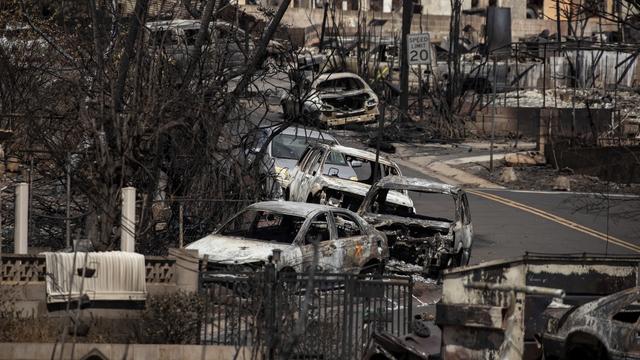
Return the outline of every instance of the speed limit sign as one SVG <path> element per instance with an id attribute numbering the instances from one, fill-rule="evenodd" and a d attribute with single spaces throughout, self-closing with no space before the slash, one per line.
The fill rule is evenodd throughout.
<path id="1" fill-rule="evenodd" d="M 407 34 L 407 41 L 408 61 L 409 65 L 428 65 L 430 62 L 430 40 L 429 33 L 422 33 L 418 34 Z"/>

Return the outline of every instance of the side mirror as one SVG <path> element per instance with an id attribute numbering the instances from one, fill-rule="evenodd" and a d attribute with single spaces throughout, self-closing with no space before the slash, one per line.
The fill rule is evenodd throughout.
<path id="1" fill-rule="evenodd" d="M 335 176 L 335 177 L 339 176 L 339 169 L 335 168 L 334 169 L 333 167 L 329 169 L 328 174 L 330 176 Z"/>
<path id="2" fill-rule="evenodd" d="M 358 160 L 352 160 L 350 163 L 351 167 L 355 168 L 359 168 L 363 166 L 363 162 Z"/>

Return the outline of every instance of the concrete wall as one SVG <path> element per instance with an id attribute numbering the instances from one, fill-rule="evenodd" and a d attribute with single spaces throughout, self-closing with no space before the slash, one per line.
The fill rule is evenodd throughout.
<path id="1" fill-rule="evenodd" d="M 540 109 L 534 108 L 512 108 L 496 107 L 495 126 L 494 131 L 496 136 L 501 137 L 511 136 L 518 134 L 526 138 L 532 139 L 536 139 L 539 133 L 540 115 Z M 492 118 L 493 120 L 492 109 L 490 107 L 476 113 L 474 121 L 467 123 L 467 130 L 474 134 L 482 136 L 490 136 Z"/>
<path id="2" fill-rule="evenodd" d="M 554 144 L 547 145 L 546 157 L 549 163 L 554 164 L 556 161 L 559 168 L 569 167 L 577 173 L 599 177 L 601 179 L 625 184 L 628 183 L 640 183 L 640 167 L 638 163 L 640 156 L 640 146 L 616 147 L 570 147 L 565 144 Z"/>
<path id="3" fill-rule="evenodd" d="M 526 138 L 535 139 L 544 145 L 550 142 L 561 142 L 568 139 L 584 144 L 596 144 L 598 136 L 603 133 L 610 123 L 612 113 L 611 109 L 575 109 L 575 118 L 573 109 L 497 107 L 495 119 L 495 135 L 499 137 L 510 136 L 517 134 Z M 490 136 L 493 108 L 489 106 L 476 112 L 474 120 L 466 124 L 467 130 L 474 134 L 486 137 Z M 548 139 L 551 133 L 554 139 Z"/>
<path id="4" fill-rule="evenodd" d="M 46 306 L 46 291 L 44 258 L 31 255 L 3 255 L 0 267 L 0 288 L 11 289 L 17 310 L 22 310 L 24 316 L 57 316 L 56 312 L 63 310 L 58 306 Z M 181 249 L 170 249 L 168 257 L 146 257 L 146 285 L 148 294 L 155 295 L 172 293 L 180 290 L 190 292 L 198 291 L 199 260 L 196 251 Z M 128 318 L 138 316 L 140 304 L 131 304 L 131 309 L 127 308 L 126 302 L 108 302 L 94 301 L 86 312 L 96 317 L 117 318 Z"/>
<path id="5" fill-rule="evenodd" d="M 301 28 L 306 29 L 307 43 L 317 38 L 316 33 L 319 34 L 322 22 L 323 10 L 318 9 L 289 8 L 285 14 L 282 23 L 292 28 Z M 515 42 L 521 38 L 536 35 L 547 29 L 554 34 L 556 27 L 556 22 L 551 20 L 525 19 L 517 10 L 516 15 L 512 14 L 512 37 Z M 432 42 L 440 42 L 444 37 L 448 37 L 450 16 L 446 15 L 438 15 L 430 12 L 422 17 L 422 30 L 431 33 Z M 400 32 L 401 18 L 401 13 L 389 13 L 369 12 L 365 14 L 367 22 L 374 18 L 388 20 L 383 28 L 383 32 L 389 35 L 396 35 Z M 341 11 L 336 14 L 337 21 L 343 24 L 347 35 L 354 35 L 357 29 L 358 11 Z M 470 25 L 479 32 L 484 28 L 485 20 L 484 16 L 470 15 L 461 15 L 461 28 Z M 420 33 L 420 15 L 413 15 L 411 33 Z M 598 31 L 598 22 L 593 18 L 587 25 L 585 33 L 590 34 L 594 31 Z M 253 5 L 241 6 L 247 13 L 259 16 L 258 6 Z M 603 20 L 603 31 L 616 29 Z M 567 26 L 566 22 L 562 22 L 561 27 L 564 34 L 566 34 Z M 328 26 L 333 26 L 330 18 Z M 377 33 L 380 29 L 371 29 Z"/>
<path id="6" fill-rule="evenodd" d="M 260 355 L 252 358 L 250 348 L 237 348 L 233 346 L 219 346 L 148 344 L 99 344 L 79 343 L 75 345 L 74 357 L 71 356 L 71 344 L 66 344 L 62 358 L 60 356 L 61 344 L 45 343 L 0 343 L 0 360 L 8 359 L 17 360 L 30 360 L 71 359 L 82 359 L 94 354 L 100 358 L 116 360 L 141 359 L 167 359 L 198 360 L 205 359 L 209 360 L 244 359 L 261 359 Z"/>

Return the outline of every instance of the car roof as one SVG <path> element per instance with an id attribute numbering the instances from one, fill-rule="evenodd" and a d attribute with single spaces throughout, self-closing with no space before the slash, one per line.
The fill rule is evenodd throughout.
<path id="1" fill-rule="evenodd" d="M 364 82 L 364 81 L 361 77 L 354 73 L 346 72 L 338 72 L 336 73 L 325 73 L 318 75 L 317 79 L 313 82 L 321 82 L 330 79 L 352 78 L 355 78 L 360 80 Z"/>
<path id="2" fill-rule="evenodd" d="M 376 160 L 376 154 L 368 151 L 345 146 L 341 145 L 337 145 L 325 144 L 320 143 L 313 146 L 316 147 L 322 147 L 331 151 L 338 152 L 343 154 L 361 158 L 372 162 Z M 389 166 L 396 166 L 386 157 L 380 154 L 379 159 L 379 163 Z"/>
<path id="3" fill-rule="evenodd" d="M 281 134 L 288 135 L 294 135 L 301 136 L 314 139 L 319 139 L 326 140 L 337 143 L 339 142 L 331 135 L 325 132 L 320 131 L 312 128 L 297 126 L 289 126 L 281 132 Z"/>
<path id="4" fill-rule="evenodd" d="M 199 29 L 201 21 L 198 19 L 174 19 L 172 20 L 167 20 L 148 22 L 146 23 L 146 27 L 152 31 L 161 30 L 172 28 Z M 220 28 L 232 28 L 240 32 L 244 32 L 244 30 L 232 24 L 225 21 L 218 20 L 210 22 L 210 26 L 214 26 Z"/>
<path id="5" fill-rule="evenodd" d="M 327 205 L 323 205 L 311 203 L 284 201 L 265 201 L 263 202 L 259 202 L 248 206 L 247 209 L 262 211 L 267 211 L 285 214 L 288 215 L 301 216 L 306 218 L 322 211 L 329 211 L 344 210 Z"/>
<path id="6" fill-rule="evenodd" d="M 415 178 L 394 175 L 390 176 L 386 176 L 373 185 L 373 186 L 377 188 L 397 190 L 401 190 L 420 191 L 455 194 L 461 191 L 462 189 L 456 186 L 420 178 Z"/>

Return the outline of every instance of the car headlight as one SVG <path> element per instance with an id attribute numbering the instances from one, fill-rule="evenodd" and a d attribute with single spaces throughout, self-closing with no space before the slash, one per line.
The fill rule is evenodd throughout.
<path id="1" fill-rule="evenodd" d="M 375 98 L 371 98 L 366 101 L 367 108 L 368 107 L 375 107 L 377 104 L 377 100 Z"/>
<path id="2" fill-rule="evenodd" d="M 277 178 L 280 180 L 285 181 L 289 179 L 290 175 L 288 170 L 289 169 L 285 167 L 275 166 L 275 170 Z"/>
<path id="3" fill-rule="evenodd" d="M 320 110 L 324 112 L 331 112 L 335 110 L 335 109 L 332 105 L 326 104 L 323 103 L 320 107 Z"/>

